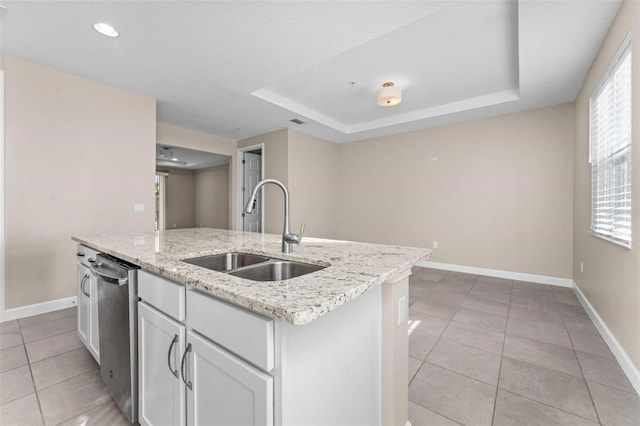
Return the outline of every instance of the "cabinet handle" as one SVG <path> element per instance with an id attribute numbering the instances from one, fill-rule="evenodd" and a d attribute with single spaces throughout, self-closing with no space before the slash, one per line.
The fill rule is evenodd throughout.
<path id="1" fill-rule="evenodd" d="M 82 279 L 80 288 L 82 292 L 85 296 L 90 297 L 90 295 L 85 289 L 86 281 L 91 277 L 87 274 L 85 274 Z"/>
<path id="2" fill-rule="evenodd" d="M 91 297 L 90 288 L 89 286 L 89 290 L 87 290 L 87 286 L 86 285 L 89 281 L 90 279 L 90 275 L 88 274 L 85 275 L 86 278 L 85 283 L 85 289 L 87 297 Z"/>
<path id="3" fill-rule="evenodd" d="M 192 383 L 191 381 L 187 381 L 185 375 L 186 377 L 185 371 L 186 361 L 188 353 L 189 352 L 191 351 L 191 344 L 189 343 L 186 348 L 181 361 L 181 372 L 182 380 L 189 389 L 192 390 Z"/>
<path id="4" fill-rule="evenodd" d="M 175 344 L 178 340 L 178 335 L 174 335 L 174 337 L 169 347 L 167 358 L 167 361 L 169 369 L 174 376 L 178 379 L 179 378 L 177 369 L 174 370 L 171 365 L 171 359 L 172 349 Z"/>

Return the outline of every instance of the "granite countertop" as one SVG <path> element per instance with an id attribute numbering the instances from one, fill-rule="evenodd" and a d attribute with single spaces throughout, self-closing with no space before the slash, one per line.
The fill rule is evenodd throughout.
<path id="1" fill-rule="evenodd" d="M 388 280 L 396 278 L 409 271 L 415 263 L 430 256 L 432 252 L 427 249 L 311 238 L 304 238 L 300 246 L 294 246 L 292 254 L 281 253 L 281 235 L 263 234 L 205 228 L 193 228 L 128 235 L 96 235 L 71 237 L 77 242 L 135 264 L 148 271 L 186 285 L 194 287 L 214 296 L 264 315 L 283 320 L 295 325 L 307 324 Z M 322 270 L 285 281 L 259 282 L 248 280 L 185 263 L 181 259 L 237 251 L 245 252 L 327 266 Z"/>

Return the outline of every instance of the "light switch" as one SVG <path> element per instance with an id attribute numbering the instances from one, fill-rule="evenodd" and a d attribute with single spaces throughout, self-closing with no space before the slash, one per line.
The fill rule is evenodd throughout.
<path id="1" fill-rule="evenodd" d="M 137 213 L 143 213 L 145 211 L 144 204 L 134 204 L 134 212 Z"/>

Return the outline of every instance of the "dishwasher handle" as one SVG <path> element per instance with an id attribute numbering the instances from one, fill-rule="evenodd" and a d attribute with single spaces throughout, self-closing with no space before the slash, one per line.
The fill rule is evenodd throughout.
<path id="1" fill-rule="evenodd" d="M 95 262 L 90 264 L 90 267 L 95 274 L 99 276 L 99 278 L 108 283 L 120 286 L 127 285 L 128 283 L 128 277 L 119 277 L 112 275 L 106 273 L 100 269 L 101 263 Z"/>

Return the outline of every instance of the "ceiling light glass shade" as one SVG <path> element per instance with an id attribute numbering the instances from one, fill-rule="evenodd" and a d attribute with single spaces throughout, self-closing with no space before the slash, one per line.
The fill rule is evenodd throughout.
<path id="1" fill-rule="evenodd" d="M 402 99 L 402 93 L 399 87 L 395 86 L 393 82 L 388 82 L 383 85 L 382 89 L 378 92 L 377 99 L 377 104 L 381 106 L 392 106 L 396 105 L 400 103 Z"/>
<path id="2" fill-rule="evenodd" d="M 118 32 L 114 27 L 109 24 L 105 23 L 101 22 L 103 23 L 97 23 L 93 25 L 94 29 L 99 32 L 99 33 L 108 37 L 112 37 L 114 38 L 119 36 Z"/>

